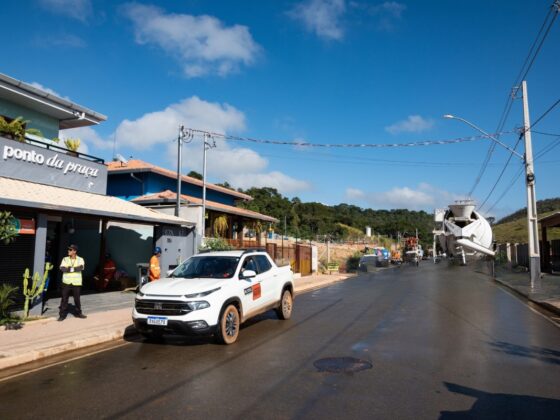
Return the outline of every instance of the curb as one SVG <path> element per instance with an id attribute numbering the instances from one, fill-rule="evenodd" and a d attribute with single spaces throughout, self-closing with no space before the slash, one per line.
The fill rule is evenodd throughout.
<path id="1" fill-rule="evenodd" d="M 123 338 L 127 326 L 108 332 L 90 337 L 74 340 L 38 350 L 33 350 L 22 354 L 0 358 L 0 370 L 15 367 L 23 364 L 33 362 L 45 358 L 53 356 L 66 352 L 92 346 Z"/>
<path id="2" fill-rule="evenodd" d="M 131 325 L 129 320 L 125 325 L 121 325 L 110 331 L 101 332 L 89 337 L 75 339 L 67 342 L 36 350 L 31 350 L 24 353 L 11 356 L 0 357 L 0 370 L 11 368 L 63 353 L 118 340 L 124 338 L 126 329 Z M 294 293 L 295 296 L 326 287 L 333 284 L 355 277 L 354 273 L 349 273 L 348 275 L 334 279 L 328 279 L 327 281 L 317 284 L 312 284 L 299 289 L 295 288 Z M 55 317 L 32 321 L 40 324 L 49 323 L 55 320 Z"/>
<path id="3" fill-rule="evenodd" d="M 506 282 L 494 276 L 493 280 L 501 285 L 505 286 L 516 294 L 524 298 L 528 301 L 532 303 L 540 306 L 544 309 L 555 314 L 560 316 L 560 308 L 545 301 L 536 300 L 530 297 L 526 294 L 520 291 L 512 286 Z"/>

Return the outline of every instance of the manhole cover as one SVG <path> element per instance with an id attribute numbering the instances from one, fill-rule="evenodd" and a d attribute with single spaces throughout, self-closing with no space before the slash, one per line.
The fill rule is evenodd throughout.
<path id="1" fill-rule="evenodd" d="M 312 364 L 317 368 L 319 372 L 344 373 L 351 373 L 360 371 L 372 368 L 372 364 L 370 362 L 351 357 L 333 357 L 331 358 L 326 358 L 317 360 Z"/>

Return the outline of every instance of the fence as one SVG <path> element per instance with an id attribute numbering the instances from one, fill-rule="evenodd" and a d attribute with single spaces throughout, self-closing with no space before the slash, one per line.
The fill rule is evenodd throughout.
<path id="1" fill-rule="evenodd" d="M 313 272 L 311 266 L 312 254 L 311 247 L 306 245 L 298 244 L 290 244 L 288 243 L 283 247 L 275 243 L 267 243 L 263 245 L 254 240 L 248 240 L 227 239 L 227 242 L 232 246 L 238 249 L 260 248 L 265 249 L 275 262 L 276 264 L 280 266 L 289 264 L 295 273 L 299 273 L 303 276 L 309 275 Z"/>
<path id="2" fill-rule="evenodd" d="M 303 276 L 310 275 L 312 271 L 311 266 L 312 252 L 310 246 L 298 244 L 287 244 L 283 247 L 275 243 L 266 243 L 266 249 L 269 254 L 275 261 L 279 265 L 284 265 L 289 264 L 294 272 L 299 273 Z"/>
<path id="3" fill-rule="evenodd" d="M 530 263 L 528 248 L 528 244 L 513 244 L 507 243 L 497 245 L 497 252 L 501 255 L 505 256 L 507 264 L 511 267 L 521 266 L 529 269 Z M 539 247 L 541 254 L 541 270 L 545 272 L 560 271 L 560 240 L 551 240 L 544 248 L 542 241 L 539 241 Z M 544 267 L 544 260 L 543 256 L 544 252 L 550 252 L 550 267 Z"/>

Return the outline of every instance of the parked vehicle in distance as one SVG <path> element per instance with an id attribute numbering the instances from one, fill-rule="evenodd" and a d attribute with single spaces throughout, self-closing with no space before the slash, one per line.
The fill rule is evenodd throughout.
<path id="1" fill-rule="evenodd" d="M 373 254 L 367 254 L 360 257 L 360 258 L 358 266 L 358 270 L 362 271 L 369 272 L 375 271 L 375 269 L 377 266 L 377 255 Z"/>
<path id="2" fill-rule="evenodd" d="M 135 327 L 144 336 L 151 339 L 161 338 L 166 332 L 187 335 L 214 335 L 218 342 L 225 344 L 232 344 L 237 340 L 241 324 L 250 318 L 271 309 L 275 309 L 279 319 L 290 319 L 292 313 L 294 294 L 293 274 L 289 266 L 278 267 L 265 251 L 245 251 L 239 250 L 202 253 L 191 257 L 173 270 L 169 277 L 149 283 L 143 286 L 137 294 L 132 316 Z"/>

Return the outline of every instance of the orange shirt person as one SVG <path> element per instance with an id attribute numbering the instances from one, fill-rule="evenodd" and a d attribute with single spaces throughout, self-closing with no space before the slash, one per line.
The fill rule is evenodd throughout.
<path id="1" fill-rule="evenodd" d="M 150 258 L 149 277 L 149 281 L 151 282 L 160 279 L 161 270 L 160 265 L 159 259 L 161 255 L 161 251 L 162 252 L 160 247 L 155 247 L 152 257 Z"/>

